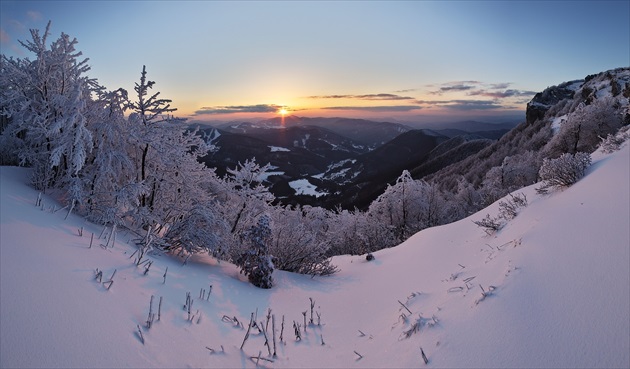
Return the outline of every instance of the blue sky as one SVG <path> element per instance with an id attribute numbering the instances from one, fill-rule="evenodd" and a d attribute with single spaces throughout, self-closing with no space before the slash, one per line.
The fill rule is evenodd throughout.
<path id="1" fill-rule="evenodd" d="M 29 39 L 28 28 L 44 29 L 48 20 L 52 21 L 51 38 L 57 38 L 63 32 L 77 38 L 79 50 L 90 59 L 91 75 L 109 89 L 121 87 L 131 90 L 144 64 L 162 97 L 171 99 L 181 115 L 197 120 L 273 115 L 284 105 L 295 115 L 366 117 L 410 120 L 441 116 L 474 117 L 521 112 L 533 94 L 549 86 L 609 69 L 630 65 L 630 1 L 352 1 L 346 2 L 304 1 L 7 1 L 1 0 L 1 53 L 18 57 L 29 57 L 16 41 Z"/>

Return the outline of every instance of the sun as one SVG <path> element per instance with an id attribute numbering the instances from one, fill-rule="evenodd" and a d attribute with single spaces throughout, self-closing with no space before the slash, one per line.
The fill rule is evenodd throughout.
<path id="1" fill-rule="evenodd" d="M 283 107 L 278 110 L 278 114 L 279 114 L 284 117 L 285 116 L 290 112 L 287 110 L 288 109 Z"/>

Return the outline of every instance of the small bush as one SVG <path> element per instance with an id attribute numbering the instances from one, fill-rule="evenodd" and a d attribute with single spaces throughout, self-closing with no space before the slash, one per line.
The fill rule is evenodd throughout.
<path id="1" fill-rule="evenodd" d="M 601 143 L 600 148 L 603 153 L 611 153 L 620 149 L 624 142 L 630 138 L 630 132 L 629 130 L 630 126 L 626 126 L 618 131 L 616 134 L 609 134 L 604 138 L 603 138 Z"/>
<path id="2" fill-rule="evenodd" d="M 261 288 L 268 289 L 273 286 L 273 281 L 272 274 L 274 270 L 273 257 L 268 252 L 268 247 L 271 237 L 271 232 L 270 219 L 267 215 L 263 215 L 258 219 L 258 224 L 243 233 L 243 238 L 252 246 L 237 259 L 235 264 L 241 268 L 241 273 L 245 274 L 253 285 Z"/>
<path id="3" fill-rule="evenodd" d="M 473 221 L 476 225 L 484 229 L 484 232 L 489 235 L 493 234 L 502 228 L 504 224 L 500 218 L 494 218 L 487 214 L 485 218 L 479 221 Z"/>
<path id="4" fill-rule="evenodd" d="M 555 159 L 544 159 L 540 169 L 539 176 L 542 181 L 542 185 L 535 190 L 540 193 L 547 193 L 550 188 L 560 188 L 569 186 L 575 183 L 584 176 L 586 168 L 591 165 L 591 158 L 589 153 L 579 152 L 575 154 L 566 153 Z"/>
<path id="5" fill-rule="evenodd" d="M 515 195 L 509 194 L 510 198 L 505 201 L 499 201 L 499 218 L 502 218 L 508 221 L 516 217 L 520 209 L 527 206 L 527 199 L 525 194 L 521 193 Z"/>

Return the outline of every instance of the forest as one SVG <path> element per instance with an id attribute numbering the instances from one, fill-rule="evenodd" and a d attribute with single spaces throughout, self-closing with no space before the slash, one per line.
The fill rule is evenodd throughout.
<path id="1" fill-rule="evenodd" d="M 148 255 L 156 249 L 185 259 L 196 253 L 208 253 L 218 259 L 235 263 L 252 283 L 263 288 L 273 287 L 272 271 L 276 269 L 310 275 L 330 275 L 338 271 L 330 257 L 344 254 L 361 255 L 397 245 L 423 229 L 459 220 L 526 186 L 543 180 L 542 189 L 571 183 L 555 182 L 558 173 L 566 169 L 581 171 L 590 163 L 588 155 L 603 143 L 612 148 L 628 133 L 630 85 L 630 68 L 621 68 L 587 77 L 582 81 L 564 86 L 572 91 L 572 96 L 547 105 L 543 115 L 534 121 L 525 121 L 478 154 L 423 178 L 415 178 L 414 173 L 405 170 L 366 210 L 327 210 L 319 207 L 274 205 L 274 197 L 262 179 L 271 169 L 268 164 L 247 160 L 220 176 L 199 160 L 212 148 L 198 131 L 176 116 L 170 100 L 159 95 L 156 82 L 149 79 L 149 67 L 141 66 L 133 91 L 106 88 L 91 76 L 88 61 L 77 48 L 78 41 L 65 33 L 50 42 L 49 24 L 45 31 L 31 30 L 31 39 L 21 43 L 34 59 L 0 56 L 0 164 L 32 167 L 32 185 L 40 191 L 61 199 L 69 213 L 79 213 L 95 223 L 111 228 L 113 234 L 123 228 L 135 233 L 139 254 Z M 545 98 L 543 91 L 529 104 L 533 107 Z"/>

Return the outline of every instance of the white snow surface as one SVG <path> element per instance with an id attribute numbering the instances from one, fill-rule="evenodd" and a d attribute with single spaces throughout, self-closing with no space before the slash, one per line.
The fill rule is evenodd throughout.
<path id="1" fill-rule="evenodd" d="M 98 239 L 102 229 L 72 214 L 65 221 L 66 211 L 50 212 L 56 201 L 43 195 L 43 209 L 35 206 L 38 193 L 28 186 L 29 169 L 1 167 L 0 258 L 0 368 L 91 367 L 254 368 L 260 352 L 259 367 L 293 368 L 544 367 L 630 367 L 630 174 L 630 151 L 627 145 L 611 155 L 595 154 L 587 176 L 571 187 L 545 196 L 535 194 L 534 186 L 523 189 L 530 203 L 498 233 L 489 237 L 471 221 L 498 214 L 497 204 L 456 223 L 424 230 L 397 247 L 376 252 L 373 262 L 359 256 L 341 256 L 333 259 L 341 272 L 329 277 L 310 277 L 275 270 L 275 286 L 269 290 L 258 289 L 247 282 L 235 266 L 200 254 L 183 265 L 181 259 L 157 253 L 149 257 L 154 263 L 147 275 L 129 259 L 136 247 L 125 232 L 118 233 L 114 247 L 104 249 L 105 237 Z M 270 356 L 262 333 L 253 328 L 241 351 L 246 329 L 222 320 L 224 316 L 238 319 L 247 327 L 251 314 L 258 310 L 257 321 L 265 323 L 268 307 L 275 318 L 277 357 Z M 315 313 L 321 314 L 321 325 L 309 325 L 299 341 L 294 338 L 293 321 L 303 324 L 303 311 L 310 320 L 309 297 L 315 301 Z M 160 319 L 149 330 L 145 326 L 152 294 L 154 314 L 158 309 L 158 299 L 163 296 Z M 94 279 L 96 267 L 103 271 L 105 281 L 116 270 L 110 291 Z M 191 323 L 183 308 L 187 292 L 191 292 L 195 317 Z M 209 300 L 199 300 L 200 288 L 208 289 L 213 286 Z M 419 330 L 404 339 L 404 332 L 419 321 Z M 145 344 L 140 343 L 137 325 L 142 328 Z M 278 342 L 284 315 L 283 343 Z M 427 356 L 428 364 L 423 363 L 420 347 Z M 269 342 L 273 327 L 269 322 Z M 489 294 L 482 299 L 482 288 Z M 166 284 L 162 278 L 167 267 Z"/>
<path id="2" fill-rule="evenodd" d="M 289 182 L 290 187 L 295 190 L 296 194 L 301 195 L 311 195 L 317 197 L 328 194 L 326 192 L 322 192 L 317 190 L 317 186 L 314 185 L 309 182 L 308 179 L 300 179 Z"/>
<path id="3" fill-rule="evenodd" d="M 267 146 L 270 148 L 271 152 L 289 152 L 292 150 L 283 147 L 273 146 Z"/>

